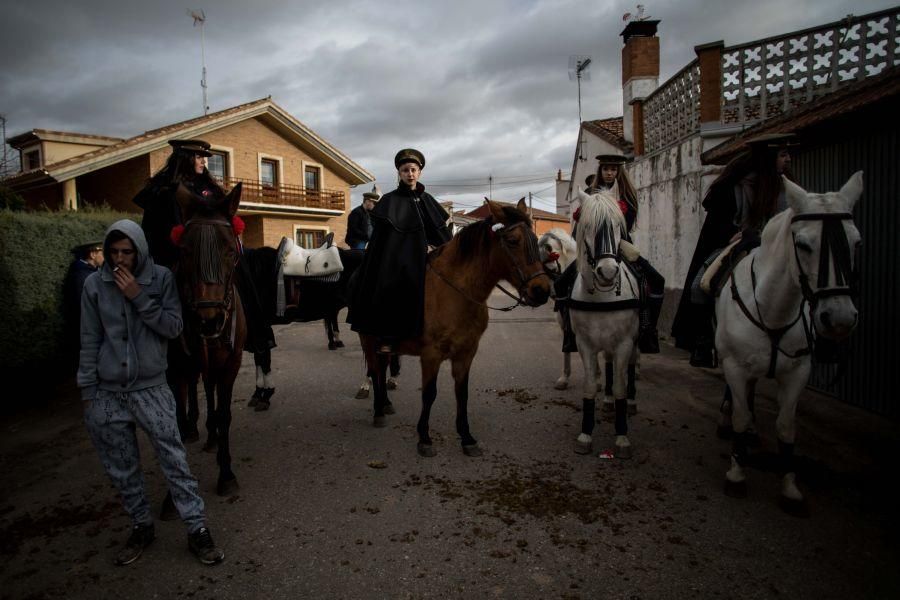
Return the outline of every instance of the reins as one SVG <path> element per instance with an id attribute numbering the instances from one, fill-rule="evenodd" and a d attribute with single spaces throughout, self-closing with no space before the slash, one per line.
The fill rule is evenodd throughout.
<path id="1" fill-rule="evenodd" d="M 852 289 L 848 284 L 852 279 L 852 268 L 850 258 L 849 244 L 841 222 L 853 218 L 851 213 L 843 213 L 809 213 L 796 215 L 791 218 L 791 223 L 799 221 L 821 221 L 823 226 L 821 240 L 817 286 L 816 291 L 811 288 L 808 275 L 804 272 L 793 234 L 795 260 L 800 274 L 798 278 L 803 298 L 800 304 L 798 315 L 787 325 L 777 328 L 770 328 L 764 322 L 756 293 L 755 254 L 751 260 L 750 271 L 753 297 L 758 319 L 753 316 L 739 294 L 734 271 L 730 274 L 732 299 L 736 302 L 742 312 L 753 325 L 767 334 L 771 343 L 769 366 L 766 377 L 774 379 L 778 352 L 789 358 L 797 358 L 811 354 L 815 343 L 815 323 L 807 321 L 804 309 L 807 303 L 813 311 L 821 298 L 852 294 Z M 780 342 L 786 333 L 802 319 L 803 329 L 808 345 L 791 355 L 782 348 Z M 834 255 L 835 286 L 829 287 L 830 255 Z"/>
<path id="2" fill-rule="evenodd" d="M 508 232 L 520 227 L 526 229 L 526 249 L 531 256 L 540 262 L 539 254 L 537 248 L 537 240 L 532 231 L 526 228 L 524 221 L 507 228 L 503 223 L 495 223 L 491 228 L 491 233 L 497 235 L 500 240 L 500 245 L 506 253 L 509 260 L 515 268 L 521 282 L 517 288 L 518 296 L 514 295 L 502 286 L 499 282 L 494 286 L 517 302 L 513 305 L 502 307 L 492 307 L 485 301 L 479 301 L 450 281 L 445 277 L 428 261 L 427 266 L 438 278 L 470 302 L 483 306 L 489 309 L 504 312 L 510 311 L 520 306 L 528 306 L 522 291 L 531 280 L 546 274 L 543 268 L 526 277 L 522 266 L 507 246 L 506 237 Z"/>

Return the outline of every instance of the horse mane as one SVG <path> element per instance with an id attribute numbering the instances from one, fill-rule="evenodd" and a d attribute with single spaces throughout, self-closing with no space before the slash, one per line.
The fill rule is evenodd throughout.
<path id="1" fill-rule="evenodd" d="M 462 261 L 468 261 L 480 257 L 486 252 L 486 248 L 490 241 L 491 227 L 496 223 L 492 215 L 484 219 L 465 226 L 454 238 L 458 246 L 458 255 Z M 520 223 L 525 223 L 527 227 L 531 228 L 531 219 L 525 214 L 512 206 L 501 206 L 504 216 L 504 225 L 511 226 Z M 436 252 L 431 254 L 438 257 L 441 252 Z"/>
<path id="2" fill-rule="evenodd" d="M 582 199 L 581 210 L 576 233 L 577 248 L 582 248 L 587 239 L 592 243 L 601 224 L 609 223 L 615 228 L 624 232 L 627 227 L 626 221 L 616 197 L 608 191 L 604 190 L 589 196 L 585 193 Z M 586 257 L 583 252 L 578 251 L 579 270 L 585 268 Z"/>
<path id="3" fill-rule="evenodd" d="M 577 255 L 577 246 L 575 241 L 570 234 L 561 228 L 553 228 L 541 236 L 541 242 L 548 237 L 552 237 L 558 241 L 560 245 L 561 255 L 561 263 L 568 265 L 574 260 Z"/>

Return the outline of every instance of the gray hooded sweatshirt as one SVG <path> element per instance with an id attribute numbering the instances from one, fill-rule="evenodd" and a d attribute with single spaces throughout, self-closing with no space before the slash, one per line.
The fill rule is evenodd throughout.
<path id="1" fill-rule="evenodd" d="M 113 392 L 129 392 L 149 388 L 166 382 L 168 340 L 178 338 L 183 328 L 181 307 L 173 274 L 167 268 L 155 265 L 149 253 L 145 236 L 140 226 L 131 220 L 120 220 L 108 228 L 104 242 L 104 263 L 100 270 L 87 278 L 81 300 L 81 349 L 77 382 L 84 400 L 94 399 L 98 389 Z M 136 250 L 134 276 L 142 290 L 133 300 L 128 300 L 116 285 L 109 255 L 109 234 L 116 230 L 125 234 L 134 244 Z"/>

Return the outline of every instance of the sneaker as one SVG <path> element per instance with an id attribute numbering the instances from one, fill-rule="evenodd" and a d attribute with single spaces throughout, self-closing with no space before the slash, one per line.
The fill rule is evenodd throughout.
<path id="1" fill-rule="evenodd" d="M 117 566 L 122 566 L 130 564 L 134 562 L 141 556 L 143 551 L 155 538 L 155 531 L 154 526 L 151 522 L 150 524 L 139 524 L 134 526 L 124 548 L 119 552 L 114 561 Z"/>
<path id="2" fill-rule="evenodd" d="M 198 557 L 201 563 L 208 565 L 213 565 L 221 562 L 224 558 L 224 551 L 216 547 L 212 539 L 208 528 L 202 526 L 199 530 L 188 535 L 188 547 L 191 553 Z"/>

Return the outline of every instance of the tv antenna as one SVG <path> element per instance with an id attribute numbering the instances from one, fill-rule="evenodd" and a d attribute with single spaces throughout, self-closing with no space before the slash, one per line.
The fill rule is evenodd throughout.
<path id="1" fill-rule="evenodd" d="M 199 23 L 201 38 L 201 48 L 202 74 L 201 85 L 203 97 L 203 114 L 207 115 L 209 110 L 207 94 L 205 55 L 205 49 L 204 32 L 203 28 L 206 18 L 203 9 L 195 10 L 188 9 L 187 13 L 193 20 L 193 26 L 197 27 Z"/>
<path id="2" fill-rule="evenodd" d="M 586 56 L 572 55 L 569 60 L 569 80 L 576 80 L 578 92 L 578 105 L 579 127 L 582 121 L 581 90 L 581 82 L 583 78 L 586 82 L 590 80 L 590 72 L 588 69 L 591 63 L 591 56 Z"/>

